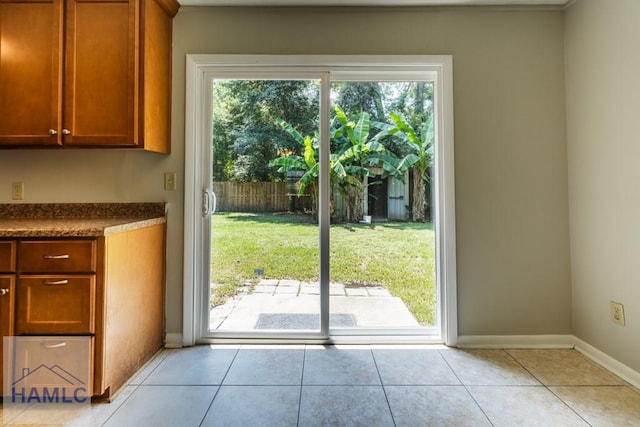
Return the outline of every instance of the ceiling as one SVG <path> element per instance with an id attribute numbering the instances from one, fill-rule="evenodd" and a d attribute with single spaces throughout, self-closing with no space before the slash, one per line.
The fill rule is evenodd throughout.
<path id="1" fill-rule="evenodd" d="M 561 6 L 566 4 L 571 0 L 180 0 L 181 4 L 186 6 L 191 5 L 226 6 L 449 6 L 454 5 L 477 6 L 502 5 L 548 5 Z"/>

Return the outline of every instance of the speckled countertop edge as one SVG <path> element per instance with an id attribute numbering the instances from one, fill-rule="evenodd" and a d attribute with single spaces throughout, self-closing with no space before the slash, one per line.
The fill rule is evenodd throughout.
<path id="1" fill-rule="evenodd" d="M 0 219 L 32 219 L 89 218 L 140 217 L 144 218 L 159 217 L 164 217 L 166 210 L 166 203 L 161 202 L 159 203 L 59 203 L 25 204 L 20 203 L 12 204 L 0 204 Z"/>
<path id="2" fill-rule="evenodd" d="M 25 204 L 7 205 L 0 204 L 0 238 L 59 237 L 97 237 L 136 229 L 166 223 L 166 203 L 93 203 L 91 204 Z"/>

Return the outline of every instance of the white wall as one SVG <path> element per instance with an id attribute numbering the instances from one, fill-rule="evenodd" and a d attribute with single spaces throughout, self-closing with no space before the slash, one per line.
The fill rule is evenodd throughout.
<path id="1" fill-rule="evenodd" d="M 166 156 L 141 152 L 109 151 L 0 151 L 0 203 L 10 203 L 10 181 L 24 181 L 27 202 L 169 201 L 167 288 L 167 332 L 181 332 L 182 322 L 183 191 L 165 192 L 162 186 L 164 171 L 177 171 L 179 186 L 183 182 L 185 53 L 294 54 L 453 54 L 454 62 L 455 142 L 459 308 L 459 329 L 461 334 L 566 334 L 571 332 L 571 307 L 564 80 L 563 15 L 561 11 L 458 8 L 308 8 L 272 9 L 250 8 L 183 8 L 174 19 L 174 57 L 172 137 L 172 155 Z M 626 294 L 623 302 L 631 304 Z"/>
<path id="2" fill-rule="evenodd" d="M 636 0 L 579 0 L 566 12 L 566 68 L 571 250 L 573 289 L 573 330 L 575 335 L 635 370 L 640 371 L 640 51 L 640 2 Z M 624 328 L 614 324 L 609 317 L 609 300 L 624 303 L 627 324 Z"/>
<path id="3" fill-rule="evenodd" d="M 459 330 L 461 334 L 566 334 L 571 332 L 571 291 L 570 286 L 564 80 L 563 11 L 515 10 L 463 8 L 193 8 L 182 8 L 175 20 L 173 130 L 184 128 L 184 78 L 185 54 L 452 54 L 454 75 L 455 150 L 459 308 Z M 183 136 L 176 135 L 174 149 L 183 145 Z"/>

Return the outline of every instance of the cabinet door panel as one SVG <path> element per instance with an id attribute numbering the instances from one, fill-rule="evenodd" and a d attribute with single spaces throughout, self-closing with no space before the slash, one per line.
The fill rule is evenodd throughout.
<path id="1" fill-rule="evenodd" d="M 67 4 L 66 31 L 65 100 L 65 110 L 63 126 L 70 133 L 64 136 L 65 145 L 117 145 L 128 146 L 137 144 L 136 121 L 139 100 L 137 76 L 138 50 L 136 16 L 137 1 L 93 1 L 69 0 Z"/>
<path id="2" fill-rule="evenodd" d="M 95 314 L 95 296 L 96 284 L 94 275 L 83 275 L 65 276 L 44 275 L 40 276 L 22 276 L 18 281 L 16 301 L 16 334 L 91 334 L 95 332 L 94 322 Z"/>
<path id="3" fill-rule="evenodd" d="M 46 1 L 10 1 L 2 0 L 0 4 L 0 37 L 2 41 L 0 48 L 0 145 L 54 145 L 62 143 L 59 130 L 61 105 L 60 93 L 61 87 L 61 51 L 62 33 L 60 0 Z M 52 136 L 50 129 L 56 132 Z"/>
<path id="4" fill-rule="evenodd" d="M 0 241 L 0 273 L 15 272 L 15 256 L 16 252 L 15 247 L 15 241 Z"/>

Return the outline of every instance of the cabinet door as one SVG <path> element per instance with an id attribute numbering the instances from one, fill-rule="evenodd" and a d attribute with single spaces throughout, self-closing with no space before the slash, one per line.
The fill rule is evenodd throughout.
<path id="1" fill-rule="evenodd" d="M 61 14 L 61 0 L 0 0 L 0 145 L 8 146 L 17 145 L 56 145 L 61 143 L 60 126 L 61 101 L 60 96 L 61 84 L 61 51 L 62 37 Z"/>
<path id="2" fill-rule="evenodd" d="M 139 70 L 138 28 L 136 18 L 138 2 L 133 0 L 67 0 L 66 18 L 65 73 L 65 107 L 63 124 L 64 144 L 71 146 L 135 146 L 138 142 L 138 125 L 137 121 L 139 100 L 138 80 Z"/>
<path id="3" fill-rule="evenodd" d="M 11 275 L 0 275 L 0 331 L 3 337 L 13 335 L 14 327 L 14 314 L 15 276 Z M 3 348 L 0 352 L 0 385 L 2 386 L 2 390 L 5 390 L 4 377 L 4 369 L 3 356 L 4 352 L 10 349 L 5 349 L 3 344 Z"/>
<path id="4" fill-rule="evenodd" d="M 16 300 L 17 304 L 16 313 L 16 335 L 35 334 L 91 334 L 95 332 L 95 300 L 96 284 L 94 275 L 44 275 L 40 276 L 30 275 L 19 278 Z"/>

